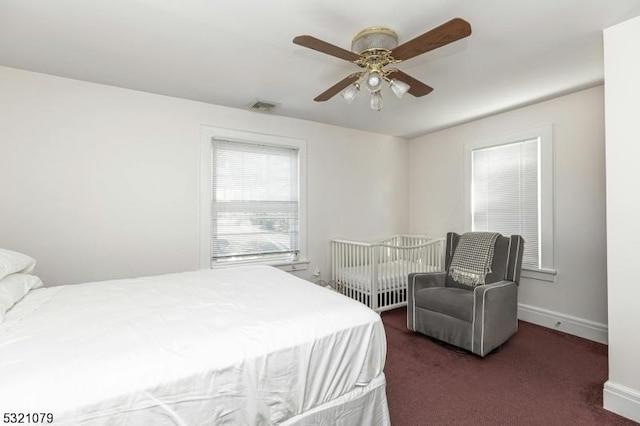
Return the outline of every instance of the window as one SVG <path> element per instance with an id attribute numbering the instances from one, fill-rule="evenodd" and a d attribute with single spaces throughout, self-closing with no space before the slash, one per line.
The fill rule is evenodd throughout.
<path id="1" fill-rule="evenodd" d="M 243 262 L 256 262 L 274 264 L 291 264 L 303 259 L 305 246 L 304 217 L 304 160 L 305 148 L 304 141 L 219 129 L 207 128 L 203 140 L 208 141 L 209 156 L 207 164 L 202 163 L 207 172 L 208 184 L 204 184 L 201 229 L 209 236 L 202 238 L 202 251 L 206 254 L 209 267 L 221 266 Z"/>
<path id="2" fill-rule="evenodd" d="M 526 243 L 522 265 L 535 268 L 540 268 L 539 225 L 538 214 L 539 208 L 538 185 L 538 156 L 539 138 L 493 147 L 472 150 L 472 203 L 472 231 L 496 231 L 506 235 L 518 234 L 522 235 Z"/>
<path id="3" fill-rule="evenodd" d="M 505 235 L 520 234 L 525 240 L 525 249 L 523 257 L 523 269 L 553 275 L 553 205 L 552 147 L 551 142 L 552 130 L 550 126 L 492 140 L 466 145 L 467 166 L 466 171 L 467 230 L 476 231 L 495 231 Z"/>

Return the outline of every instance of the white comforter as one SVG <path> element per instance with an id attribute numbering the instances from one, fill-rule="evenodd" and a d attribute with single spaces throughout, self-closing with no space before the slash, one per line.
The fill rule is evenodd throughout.
<path id="1" fill-rule="evenodd" d="M 383 371 L 386 349 L 385 333 L 379 317 L 362 304 L 273 268 L 252 266 L 38 289 L 31 292 L 8 312 L 0 328 L 0 412 L 52 412 L 57 424 L 187 424 L 211 424 L 247 425 L 276 424 L 367 384 Z"/>

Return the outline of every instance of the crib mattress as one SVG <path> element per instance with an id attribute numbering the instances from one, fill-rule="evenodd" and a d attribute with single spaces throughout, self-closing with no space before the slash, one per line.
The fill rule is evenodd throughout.
<path id="1" fill-rule="evenodd" d="M 413 261 L 401 260 L 386 262 L 377 264 L 378 292 L 385 292 L 406 289 L 408 274 L 416 272 L 437 272 L 437 267 Z M 343 286 L 369 294 L 373 286 L 373 269 L 370 264 L 340 268 L 336 274 L 336 278 Z"/>

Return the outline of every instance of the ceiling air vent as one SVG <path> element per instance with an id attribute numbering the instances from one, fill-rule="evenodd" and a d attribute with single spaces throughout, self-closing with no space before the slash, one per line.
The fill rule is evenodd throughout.
<path id="1" fill-rule="evenodd" d="M 273 112 L 274 109 L 280 105 L 278 104 L 273 102 L 257 100 L 255 101 L 254 101 L 249 105 L 249 109 L 260 112 L 267 113 Z"/>

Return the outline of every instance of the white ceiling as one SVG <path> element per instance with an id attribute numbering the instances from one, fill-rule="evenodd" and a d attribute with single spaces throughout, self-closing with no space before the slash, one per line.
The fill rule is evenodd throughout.
<path id="1" fill-rule="evenodd" d="M 275 114 L 404 137 L 415 136 L 518 106 L 601 83 L 603 79 L 602 29 L 640 15 L 640 0 L 400 0 L 393 2 L 353 0 L 235 0 L 231 1 L 201 0 L 0 0 L 0 65 L 7 66 L 244 109 L 255 98 L 282 104 Z M 355 70 L 356 65 L 292 44 L 295 35 L 308 34 L 349 50 L 351 37 L 362 28 L 376 25 L 392 27 L 398 33 L 400 44 L 456 16 L 469 20 L 473 32 L 470 37 L 399 64 L 399 68 L 435 89 L 426 97 L 397 100 L 389 89 L 384 92 L 385 106 L 381 112 L 369 110 L 367 95 L 348 105 L 338 95 L 326 103 L 313 102 L 314 97 Z"/>

